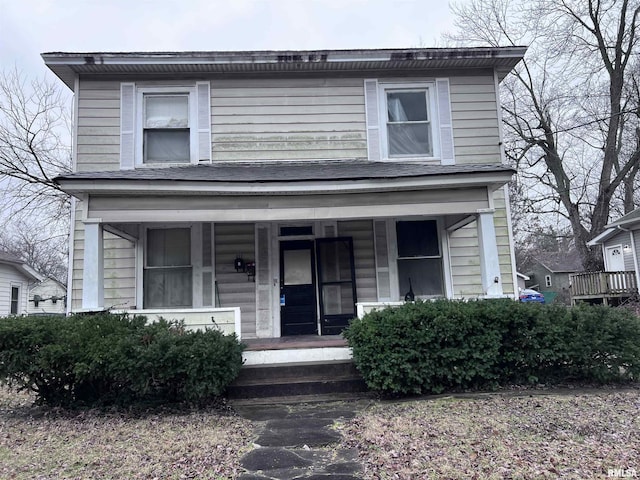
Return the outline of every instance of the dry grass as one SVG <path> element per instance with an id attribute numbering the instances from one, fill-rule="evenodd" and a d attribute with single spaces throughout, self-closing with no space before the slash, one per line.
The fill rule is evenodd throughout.
<path id="1" fill-rule="evenodd" d="M 399 403 L 384 403 L 374 406 L 343 426 L 344 446 L 358 448 L 365 467 L 365 479 L 455 479 L 459 478 L 506 479 L 568 478 L 573 479 L 607 478 L 608 470 L 617 468 L 634 469 L 640 477 L 640 391 L 601 392 L 594 394 L 528 396 L 494 395 L 472 399 L 446 398 Z"/>
<path id="2" fill-rule="evenodd" d="M 139 415 L 116 413 L 84 412 L 72 413 L 38 409 L 31 407 L 33 399 L 0 387 L 0 478 L 21 480 L 78 479 L 234 479 L 239 470 L 238 461 L 242 454 L 250 448 L 251 424 L 243 419 L 213 411 L 186 412 Z"/>

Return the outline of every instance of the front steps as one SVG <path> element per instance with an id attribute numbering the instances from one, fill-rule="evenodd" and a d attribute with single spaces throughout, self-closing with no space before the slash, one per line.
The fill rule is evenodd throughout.
<path id="1" fill-rule="evenodd" d="M 228 397 L 232 399 L 275 397 L 308 396 L 342 393 L 366 392 L 366 385 L 350 359 L 342 361 L 295 363 L 272 365 L 249 365 L 242 368 L 238 377 L 228 388 Z"/>

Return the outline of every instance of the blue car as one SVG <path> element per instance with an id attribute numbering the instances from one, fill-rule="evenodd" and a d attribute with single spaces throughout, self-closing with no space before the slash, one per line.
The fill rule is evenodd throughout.
<path id="1" fill-rule="evenodd" d="M 528 302 L 545 303 L 544 295 L 532 289 L 523 289 L 520 291 L 519 300 L 521 302 Z"/>

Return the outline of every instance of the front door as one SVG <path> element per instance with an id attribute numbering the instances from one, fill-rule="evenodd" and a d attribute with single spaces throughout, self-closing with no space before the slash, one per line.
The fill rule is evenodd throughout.
<path id="1" fill-rule="evenodd" d="M 315 277 L 314 242 L 310 240 L 296 240 L 294 241 L 284 241 L 280 243 L 280 274 L 281 284 L 280 297 L 281 319 L 281 336 L 294 335 L 317 334 L 317 311 Z"/>

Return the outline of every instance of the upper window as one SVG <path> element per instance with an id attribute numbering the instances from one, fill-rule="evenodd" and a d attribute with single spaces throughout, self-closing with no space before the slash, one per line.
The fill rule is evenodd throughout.
<path id="1" fill-rule="evenodd" d="M 437 128 L 437 113 L 435 107 L 435 87 L 429 83 L 419 83 L 417 84 L 381 84 L 379 88 L 381 117 L 380 128 L 383 158 L 394 159 L 409 159 L 413 158 L 426 159 L 439 157 L 439 144 Z"/>
<path id="2" fill-rule="evenodd" d="M 422 156 L 433 156 L 432 130 L 429 109 L 429 102 L 428 90 L 386 90 L 386 107 L 387 112 L 386 127 L 387 145 L 389 157 Z"/>
<path id="3" fill-rule="evenodd" d="M 545 278 L 545 285 L 546 287 L 550 287 L 552 286 L 552 282 L 551 277 L 550 275 L 546 275 Z"/>
<path id="4" fill-rule="evenodd" d="M 189 163 L 191 159 L 191 130 L 189 110 L 189 94 L 153 94 L 149 93 L 143 95 L 143 163 Z"/>

